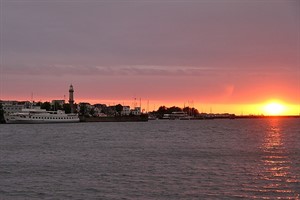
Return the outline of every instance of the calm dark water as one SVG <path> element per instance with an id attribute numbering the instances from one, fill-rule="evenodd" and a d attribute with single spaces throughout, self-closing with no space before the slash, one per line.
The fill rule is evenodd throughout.
<path id="1" fill-rule="evenodd" d="M 177 121 L 151 121 L 144 123 L 89 123 L 67 124 L 13 125 L 0 125 L 0 199 L 130 199 L 300 199 L 300 119 L 237 119 L 235 120 Z"/>

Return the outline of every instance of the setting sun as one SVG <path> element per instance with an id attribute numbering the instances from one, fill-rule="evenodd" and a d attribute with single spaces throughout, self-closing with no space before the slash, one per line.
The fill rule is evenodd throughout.
<path id="1" fill-rule="evenodd" d="M 273 103 L 269 103 L 265 106 L 264 107 L 264 112 L 268 115 L 279 115 L 283 114 L 284 110 L 285 110 L 285 106 L 283 104 L 275 102 L 271 102 Z"/>

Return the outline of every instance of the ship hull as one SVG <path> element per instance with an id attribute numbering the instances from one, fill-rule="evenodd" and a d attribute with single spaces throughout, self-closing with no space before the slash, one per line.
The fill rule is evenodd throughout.
<path id="1" fill-rule="evenodd" d="M 55 123 L 77 123 L 79 122 L 79 118 L 78 120 L 62 120 L 64 121 L 60 120 L 5 120 L 5 123 L 8 124 L 38 124 Z"/>
<path id="2" fill-rule="evenodd" d="M 80 121 L 83 122 L 147 122 L 148 120 L 148 115 L 139 115 L 135 116 L 125 116 L 107 117 L 86 117 L 80 116 Z"/>

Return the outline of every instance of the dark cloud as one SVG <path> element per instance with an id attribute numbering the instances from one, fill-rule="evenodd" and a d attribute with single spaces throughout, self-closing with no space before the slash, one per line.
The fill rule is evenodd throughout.
<path id="1" fill-rule="evenodd" d="M 64 65 L 57 65 L 27 65 L 17 66 L 19 65 L 5 66 L 3 69 L 3 73 L 13 75 L 20 75 L 43 76 L 60 76 L 65 75 L 88 76 L 144 76 L 198 76 L 204 73 L 223 70 L 224 69 L 218 69 L 202 67 L 196 67 L 174 66 L 170 67 L 164 66 L 105 66 L 98 66 Z"/>

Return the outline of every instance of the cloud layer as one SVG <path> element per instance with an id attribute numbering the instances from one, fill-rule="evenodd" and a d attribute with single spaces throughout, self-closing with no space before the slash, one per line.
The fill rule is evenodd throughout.
<path id="1" fill-rule="evenodd" d="M 299 101 L 300 97 L 299 41 L 300 29 L 300 1 L 294 1 L 156 1 L 96 1 L 92 0 L 82 1 L 26 1 L 2 0 L 0 18 L 0 65 L 0 98 L 20 98 L 28 92 L 29 88 L 43 92 L 39 87 L 47 88 L 47 95 L 54 96 L 61 85 L 67 85 L 71 82 L 86 91 L 80 94 L 86 98 L 93 92 L 93 85 L 107 86 L 102 94 L 93 96 L 100 99 L 105 94 L 105 98 L 126 98 L 138 91 L 154 98 L 178 99 L 177 94 L 183 94 L 189 99 L 205 98 L 211 101 L 244 102 L 252 98 L 256 102 L 269 97 L 282 97 L 292 101 Z M 218 100 L 218 95 L 224 97 Z"/>

